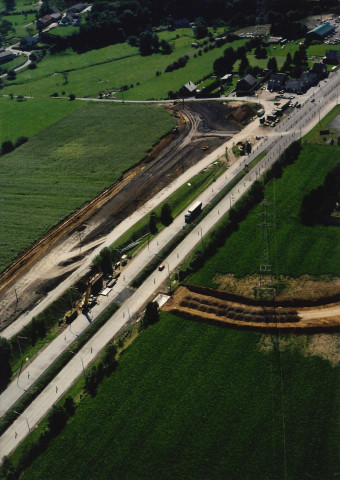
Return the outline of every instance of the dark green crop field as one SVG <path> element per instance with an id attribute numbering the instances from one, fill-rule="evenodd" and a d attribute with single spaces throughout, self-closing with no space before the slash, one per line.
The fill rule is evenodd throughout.
<path id="1" fill-rule="evenodd" d="M 166 111 L 159 107 L 140 105 L 119 105 L 94 103 L 86 104 L 53 125 L 47 128 L 13 152 L 1 157 L 0 168 L 0 206 L 0 272 L 22 251 L 65 217 L 93 198 L 120 178 L 123 172 L 143 159 L 149 149 L 175 125 L 175 121 Z"/>
<path id="2" fill-rule="evenodd" d="M 279 353 L 277 337 L 265 337 L 268 349 L 265 353 L 258 345 L 265 341 L 259 334 L 229 330 L 183 320 L 168 314 L 161 314 L 161 322 L 142 333 L 123 355 L 115 373 L 104 379 L 95 398 L 87 398 L 62 432 L 22 476 L 22 480 L 91 480 L 159 480 L 176 479 L 215 480 L 224 479 L 261 480 L 316 480 L 332 478 L 333 473 L 339 470 L 339 367 L 331 367 L 328 362 L 317 357 L 303 355 L 309 340 L 305 337 L 290 337 L 290 343 L 296 342 L 299 347 Z"/>
<path id="3" fill-rule="evenodd" d="M 335 226 L 317 225 L 310 227 L 301 224 L 299 214 L 300 207 L 303 197 L 313 189 L 322 184 L 326 175 L 336 164 L 339 160 L 339 148 L 327 145 L 307 145 L 303 146 L 302 150 L 298 159 L 293 165 L 286 167 L 281 178 L 270 182 L 265 191 L 265 198 L 269 202 L 268 211 L 270 259 L 276 274 L 276 260 L 278 274 L 298 277 L 304 274 L 317 275 L 328 274 L 338 276 L 340 271 L 340 229 Z M 233 273 L 238 277 L 254 274 L 258 272 L 261 259 L 262 247 L 262 228 L 260 227 L 262 206 L 258 206 L 249 213 L 247 217 L 239 226 L 239 230 L 233 233 L 213 257 L 207 260 L 203 268 L 190 277 L 190 282 L 215 288 L 214 278 L 217 273 Z"/>
<path id="4" fill-rule="evenodd" d="M 14 143 L 21 136 L 31 137 L 47 127 L 60 120 L 65 116 L 84 105 L 82 102 L 74 101 L 61 101 L 57 99 L 42 99 L 30 98 L 19 102 L 17 98 L 10 99 L 9 97 L 0 97 L 0 108 L 1 112 L 0 121 L 0 144 L 5 141 L 9 140 Z"/>

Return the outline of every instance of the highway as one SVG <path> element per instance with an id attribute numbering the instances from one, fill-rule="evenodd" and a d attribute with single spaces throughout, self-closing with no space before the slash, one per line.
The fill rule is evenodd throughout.
<path id="1" fill-rule="evenodd" d="M 249 189 L 253 182 L 271 166 L 281 152 L 294 140 L 308 132 L 320 119 L 326 115 L 337 102 L 337 90 L 339 83 L 339 73 L 334 73 L 326 83 L 322 83 L 322 88 L 314 88 L 310 93 L 316 100 L 312 104 L 307 97 L 300 109 L 296 109 L 278 125 L 271 137 L 256 146 L 252 155 L 236 163 L 199 197 L 205 205 L 253 158 L 265 149 L 268 153 L 242 180 L 199 224 L 165 260 L 166 267 L 162 272 L 154 271 L 139 289 L 128 298 L 121 307 L 55 378 L 25 411 L 0 438 L 0 452 L 7 456 L 28 433 L 28 425 L 31 430 L 53 405 L 68 389 L 73 382 L 82 374 L 83 370 L 123 326 L 129 318 L 138 313 L 148 300 L 154 296 L 168 278 L 171 272 L 175 271 L 194 247 L 202 240 L 207 233 L 242 195 Z M 178 216 L 170 227 L 165 229 L 126 267 L 113 292 L 90 313 L 93 318 L 98 315 L 100 310 L 127 287 L 136 274 L 183 226 L 183 216 Z M 80 317 L 72 325 L 72 332 L 67 332 L 66 340 L 59 337 L 59 342 L 69 345 L 74 337 L 87 319 Z M 28 373 L 24 371 L 19 380 L 20 388 L 27 388 L 26 379 L 29 384 Z M 10 392 L 8 388 L 0 397 L 1 408 Z M 43 351 L 37 358 L 43 366 Z M 34 376 L 32 368 L 34 362 L 28 367 L 34 381 Z M 215 150 L 214 157 L 210 158 L 208 164 L 217 159 Z M 225 145 L 220 149 L 220 156 L 225 152 Z M 244 129 L 240 134 L 244 137 Z M 12 404 L 9 397 L 8 405 Z"/>

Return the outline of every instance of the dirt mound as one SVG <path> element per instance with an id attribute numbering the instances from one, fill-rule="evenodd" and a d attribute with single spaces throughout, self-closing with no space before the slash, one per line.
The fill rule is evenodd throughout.
<path id="1" fill-rule="evenodd" d="M 243 304 L 225 300 L 217 297 L 195 292 L 185 287 L 179 287 L 171 299 L 163 306 L 164 310 L 190 320 L 199 321 L 211 324 L 241 329 L 275 332 L 279 330 L 285 332 L 301 332 L 340 331 L 340 309 L 338 305 L 326 308 L 304 308 L 299 310 L 278 306 L 261 306 L 257 303 L 248 302 Z"/>

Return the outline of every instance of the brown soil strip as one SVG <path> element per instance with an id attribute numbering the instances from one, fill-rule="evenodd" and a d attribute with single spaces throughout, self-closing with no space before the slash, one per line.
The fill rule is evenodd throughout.
<path id="1" fill-rule="evenodd" d="M 339 304 L 322 308 L 311 307 L 302 309 L 298 311 L 281 307 L 261 307 L 257 304 L 243 304 L 224 300 L 193 292 L 185 287 L 179 287 L 169 301 L 163 306 L 163 310 L 191 320 L 233 328 L 268 332 L 273 331 L 310 333 L 324 331 L 340 331 L 340 308 Z"/>

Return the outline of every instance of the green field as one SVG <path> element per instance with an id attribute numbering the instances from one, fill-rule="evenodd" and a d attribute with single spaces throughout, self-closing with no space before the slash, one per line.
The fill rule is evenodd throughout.
<path id="1" fill-rule="evenodd" d="M 61 101 L 57 99 L 27 99 L 24 101 L 18 101 L 15 97 L 12 101 L 9 97 L 0 97 L 0 108 L 1 112 L 0 121 L 0 144 L 6 140 L 10 140 L 14 143 L 19 136 L 25 136 L 29 138 L 36 134 L 48 126 L 51 125 L 73 111 L 84 105 L 80 102 Z"/>
<path id="2" fill-rule="evenodd" d="M 132 47 L 127 44 L 119 44 L 81 54 L 77 54 L 70 50 L 54 55 L 47 54 L 35 70 L 27 70 L 19 74 L 16 80 L 2 90 L 5 93 L 10 93 L 40 97 L 48 96 L 58 91 L 59 96 L 63 90 L 66 95 L 72 92 L 79 96 L 98 96 L 99 92 L 107 91 L 111 92 L 119 89 L 122 85 L 135 86 L 122 94 L 118 94 L 116 98 L 133 99 L 156 99 L 167 98 L 169 90 L 177 90 L 190 80 L 196 82 L 212 72 L 215 59 L 221 56 L 229 44 L 209 51 L 193 59 L 196 50 L 190 46 L 194 39 L 192 29 L 180 29 L 175 32 L 163 32 L 159 34 L 160 39 L 166 38 L 175 49 L 170 55 L 156 54 L 144 57 L 140 56 L 136 47 Z M 185 67 L 172 72 L 164 73 L 166 67 L 186 54 L 191 57 Z M 237 40 L 230 44 L 235 49 L 244 44 L 246 40 Z M 67 84 L 62 73 L 68 71 Z M 160 76 L 156 76 L 157 71 L 163 72 Z"/>
<path id="3" fill-rule="evenodd" d="M 29 14 L 23 15 L 11 15 L 4 17 L 7 21 L 11 22 L 16 32 L 9 32 L 8 38 L 6 36 L 6 41 L 7 45 L 11 45 L 16 42 L 20 40 L 21 37 L 26 36 L 31 33 L 35 34 L 37 33 L 36 24 L 35 26 L 36 18 L 35 14 Z"/>
<path id="4" fill-rule="evenodd" d="M 117 371 L 110 377 L 104 379 L 95 398 L 87 398 L 62 432 L 23 475 L 21 480 L 48 480 L 81 479 L 168 480 L 172 479 L 199 480 L 241 479 L 250 480 L 308 480 L 329 479 L 339 468 L 339 367 L 331 367 L 328 362 L 315 356 L 303 356 L 304 350 L 309 341 L 306 337 L 290 338 L 290 343 L 301 346 L 279 353 L 277 349 L 278 338 L 267 336 L 267 343 L 275 347 L 265 353 L 259 349 L 260 334 L 230 330 L 187 321 L 163 313 L 161 321 L 141 334 L 122 356 Z"/>
<path id="5" fill-rule="evenodd" d="M 159 107 L 138 105 L 119 105 L 98 103 L 86 104 L 31 139 L 15 151 L 2 157 L 0 164 L 1 216 L 0 270 L 7 266 L 17 255 L 66 216 L 97 195 L 106 187 L 118 180 L 122 173 L 141 160 L 152 146 L 167 132 L 174 127 L 175 121 L 166 111 Z"/>
<path id="6" fill-rule="evenodd" d="M 276 222 L 276 238 L 273 227 L 269 227 L 269 237 L 271 252 L 271 260 L 275 270 L 277 258 L 277 270 L 279 274 L 297 277 L 304 274 L 317 275 L 328 274 L 338 276 L 340 269 L 340 231 L 338 227 L 318 225 L 311 228 L 300 224 L 299 211 L 302 200 L 305 194 L 323 183 L 325 176 L 335 165 L 339 160 L 339 149 L 333 146 L 309 145 L 304 145 L 298 160 L 293 165 L 286 167 L 281 178 L 269 184 L 265 192 L 265 197 L 270 204 L 269 209 L 270 219 L 269 223 L 273 224 L 274 204 L 274 192 L 275 194 Z M 262 230 L 258 225 L 260 221 L 261 206 L 257 206 L 249 213 L 247 217 L 239 226 L 239 230 L 230 236 L 223 247 L 218 250 L 215 256 L 207 260 L 203 268 L 191 276 L 188 282 L 213 287 L 217 286 L 213 279 L 217 273 L 232 273 L 239 277 L 254 274 L 259 271 L 262 248 Z M 274 249 L 275 241 L 277 256 Z"/>
<path id="7" fill-rule="evenodd" d="M 66 26 L 54 28 L 50 31 L 51 36 L 52 35 L 59 36 L 68 36 L 73 34 L 79 32 L 79 27 L 77 26 L 70 25 Z"/>

